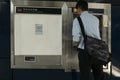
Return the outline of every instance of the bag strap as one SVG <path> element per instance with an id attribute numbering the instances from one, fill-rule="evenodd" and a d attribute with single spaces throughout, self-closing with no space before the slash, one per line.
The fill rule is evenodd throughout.
<path id="1" fill-rule="evenodd" d="M 82 34 L 84 38 L 84 44 L 86 42 L 87 36 L 85 33 L 85 31 L 83 23 L 81 18 L 79 17 L 77 17 L 81 30 Z"/>

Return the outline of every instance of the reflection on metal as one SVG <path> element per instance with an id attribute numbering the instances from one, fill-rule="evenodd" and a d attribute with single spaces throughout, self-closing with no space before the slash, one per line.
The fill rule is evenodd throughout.
<path id="1" fill-rule="evenodd" d="M 108 27 L 108 16 L 107 15 L 103 15 L 103 25 L 104 27 Z"/>
<path id="2" fill-rule="evenodd" d="M 77 71 L 79 71 L 78 59 L 77 54 L 78 56 L 78 52 L 72 48 L 72 23 L 75 16 L 79 16 L 77 14 L 73 12 L 73 7 L 74 7 L 76 3 L 74 2 L 60 2 L 50 1 L 52 2 L 46 1 L 39 1 L 23 0 L 25 1 L 17 0 L 12 0 L 11 3 L 11 67 L 14 68 L 20 68 L 47 69 L 63 69 L 66 71 L 70 71 L 73 69 Z M 91 13 L 96 16 L 100 19 L 100 30 L 102 39 L 106 41 L 108 44 L 111 51 L 111 13 L 110 4 L 93 3 L 89 3 L 89 7 L 91 10 L 94 9 L 99 9 L 97 10 L 103 9 L 104 11 L 103 13 L 99 13 L 99 11 L 94 13 L 94 11 L 92 12 Z M 27 53 L 18 53 L 16 51 L 16 46 L 20 47 L 17 49 L 20 49 L 24 47 L 22 42 L 22 44 L 19 44 L 23 46 L 23 47 L 17 46 L 19 45 L 15 43 L 17 39 L 20 41 L 23 39 L 16 35 L 21 32 L 19 31 L 24 31 L 22 28 L 27 28 L 28 30 L 25 30 L 28 31 L 29 31 L 30 25 L 31 27 L 33 22 L 38 22 L 32 26 L 38 26 L 38 27 L 32 29 L 32 27 L 31 28 L 31 36 L 29 35 L 30 38 L 32 35 L 32 31 L 35 31 L 33 32 L 37 37 L 37 39 L 40 39 L 40 36 L 47 34 L 45 37 L 46 37 L 44 40 L 42 39 L 36 43 L 36 45 L 42 42 L 41 45 L 43 47 L 38 47 L 42 50 L 37 50 L 40 52 L 36 54 L 36 51 L 34 47 L 36 47 L 35 44 L 31 44 L 31 45 L 27 47 L 31 47 L 31 50 L 28 51 L 24 49 L 24 51 L 22 51 Z M 36 14 L 32 13 L 33 14 L 23 13 L 16 13 L 16 7 L 40 8 L 61 9 L 61 14 L 55 14 L 55 15 L 59 15 L 59 17 L 61 20 L 61 22 L 56 24 L 55 26 L 55 22 L 59 19 L 53 15 L 54 11 L 50 14 L 47 14 L 48 16 L 54 16 L 52 17 L 57 19 L 55 20 L 48 20 L 51 18 L 46 18 L 43 20 L 42 15 L 45 16 L 46 14 Z M 51 53 L 46 53 L 42 54 L 42 53 L 47 51 L 45 40 L 53 40 L 60 41 L 60 39 L 62 43 L 58 42 L 59 43 L 55 43 L 59 46 L 59 49 L 52 45 L 52 42 L 49 41 L 49 42 L 52 47 L 49 47 L 48 50 L 53 48 L 56 49 Z M 17 17 L 20 15 L 24 15 L 25 17 L 23 17 L 23 16 L 16 19 L 16 15 Z M 56 37 L 53 38 L 50 34 L 54 33 Z M 31 20 L 28 18 L 32 17 L 30 16 L 31 14 L 34 20 L 29 21 Z M 26 24 L 22 23 L 23 20 L 27 20 L 25 22 L 27 23 L 25 27 L 25 25 Z M 43 29 L 45 28 L 44 25 L 47 25 L 47 27 L 49 28 Z M 40 25 L 42 21 L 44 21 L 44 24 Z M 49 23 L 50 21 L 54 21 L 48 25 L 48 21 Z M 36 37 L 32 37 L 33 39 L 33 41 Z M 32 51 L 32 46 L 34 46 L 33 49 Z M 18 30 L 16 34 L 16 29 Z M 51 32 L 48 34 L 47 33 L 47 32 Z M 25 35 L 23 35 L 25 38 L 26 33 Z M 35 41 L 31 42 L 34 43 L 35 43 Z M 17 21 L 17 25 L 15 24 Z M 28 53 L 26 52 L 30 52 L 30 54 Z M 17 28 L 18 27 L 20 29 L 17 29 Z M 26 17 L 27 15 L 27 18 L 24 18 Z M 21 22 L 19 20 L 21 19 Z M 58 30 L 58 32 L 55 31 Z M 20 11 L 22 10 L 17 10 Z M 62 35 L 57 35 L 60 34 Z M 58 53 L 61 52 L 60 54 Z M 60 17 L 61 15 L 61 19 Z M 46 33 L 45 31 L 46 29 Z"/>
<path id="3" fill-rule="evenodd" d="M 113 76 L 118 77 L 120 77 L 120 69 L 114 66 L 112 68 L 112 72 Z"/>
<path id="4" fill-rule="evenodd" d="M 116 67 L 113 65 L 112 68 L 104 69 L 104 72 L 112 76 L 113 75 L 115 77 L 120 77 L 120 69 Z M 111 64 L 112 63 L 107 64 L 110 66 Z M 110 72 L 111 70 L 111 74 Z"/>

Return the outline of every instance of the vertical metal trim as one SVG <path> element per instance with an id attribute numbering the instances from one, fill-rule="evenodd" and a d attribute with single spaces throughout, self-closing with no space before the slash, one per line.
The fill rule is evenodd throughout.
<path id="1" fill-rule="evenodd" d="M 64 69 L 65 67 L 65 56 L 64 58 L 65 52 L 65 45 L 64 34 L 65 34 L 64 30 L 65 26 L 65 21 L 64 23 L 65 19 L 65 11 L 64 13 L 65 9 L 65 2 L 62 7 L 62 54 L 63 52 L 62 57 L 62 64 Z"/>
<path id="2" fill-rule="evenodd" d="M 62 7 L 62 24 L 63 22 L 62 27 L 62 43 L 63 41 L 62 49 L 63 53 L 62 58 L 63 67 L 65 70 L 66 72 L 67 69 L 67 64 L 68 66 L 67 62 L 67 58 L 66 60 L 67 55 L 67 51 L 66 44 L 67 46 L 66 36 L 67 38 L 66 33 L 67 21 L 67 17 L 68 9 L 67 5 L 64 1 L 64 3 Z"/>
<path id="3" fill-rule="evenodd" d="M 14 49 L 14 5 L 12 1 L 10 2 L 11 4 L 11 9 L 10 7 L 11 15 L 10 13 L 11 17 L 10 15 L 11 23 L 10 29 L 11 33 L 11 38 L 10 36 L 11 40 L 11 68 L 13 68 L 15 64 L 14 60 L 15 62 Z"/>
<path id="4" fill-rule="evenodd" d="M 108 21 L 109 19 L 108 24 L 108 46 L 111 53 L 111 5 L 112 4 L 108 5 Z"/>

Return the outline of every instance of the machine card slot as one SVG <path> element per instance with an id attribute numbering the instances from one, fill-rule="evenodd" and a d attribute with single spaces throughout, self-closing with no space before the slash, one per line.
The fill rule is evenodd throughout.
<path id="1" fill-rule="evenodd" d="M 24 58 L 24 62 L 36 62 L 36 57 L 34 56 L 25 56 Z"/>

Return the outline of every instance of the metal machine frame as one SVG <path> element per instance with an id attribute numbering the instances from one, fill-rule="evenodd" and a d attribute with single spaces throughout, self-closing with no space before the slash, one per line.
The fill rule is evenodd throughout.
<path id="1" fill-rule="evenodd" d="M 77 52 L 73 50 L 72 43 L 72 28 L 73 14 L 73 10 L 72 12 L 74 5 L 75 7 L 76 2 L 63 2 L 47 1 L 43 1 L 35 0 L 37 1 L 29 0 L 23 0 L 25 1 L 17 0 L 12 0 L 11 3 L 11 68 L 19 68 L 17 69 L 24 68 L 41 69 L 65 69 L 65 71 L 69 71 L 73 69 L 79 71 L 78 61 L 77 56 Z M 15 56 L 14 45 L 14 22 L 15 8 L 18 7 L 35 7 L 40 8 L 45 7 L 50 8 L 48 7 L 62 8 L 62 52 L 63 52 L 61 57 L 59 56 L 49 56 L 47 57 L 43 56 L 39 56 L 35 55 L 35 57 L 40 58 L 45 58 L 49 60 L 49 57 L 54 57 L 54 61 L 55 60 L 59 59 L 60 60 L 60 64 L 51 65 L 50 66 L 48 61 L 48 65 L 43 65 L 40 63 L 33 63 L 27 62 L 29 63 L 24 63 L 24 61 L 21 61 L 23 59 L 24 60 L 24 56 Z M 109 45 L 110 50 L 111 48 L 111 6 L 110 4 L 94 3 L 89 3 L 89 8 L 94 9 L 103 9 L 104 11 L 104 13 L 94 13 L 93 11 L 93 14 L 98 15 L 102 15 L 104 17 L 103 15 L 107 15 L 109 21 L 107 22 L 107 26 L 101 25 L 103 26 L 102 31 L 102 39 L 106 41 Z"/>

